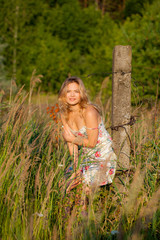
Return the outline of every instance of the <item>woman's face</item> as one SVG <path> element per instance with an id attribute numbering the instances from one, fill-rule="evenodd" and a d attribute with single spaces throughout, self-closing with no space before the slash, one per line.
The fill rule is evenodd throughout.
<path id="1" fill-rule="evenodd" d="M 80 93 L 79 84 L 78 84 L 75 82 L 68 84 L 67 86 L 66 101 L 68 104 L 73 106 L 79 104 L 81 99 Z"/>

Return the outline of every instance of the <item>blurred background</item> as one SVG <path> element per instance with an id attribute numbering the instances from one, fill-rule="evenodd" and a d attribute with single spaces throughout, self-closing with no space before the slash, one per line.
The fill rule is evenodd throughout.
<path id="1" fill-rule="evenodd" d="M 6 95 L 12 83 L 13 90 L 25 84 L 25 89 L 28 90 L 30 86 L 30 81 L 33 71 L 43 76 L 34 91 L 39 89 L 44 95 L 49 93 L 53 94 L 57 94 L 63 81 L 70 75 L 79 76 L 84 82 L 87 89 L 89 89 L 91 98 L 93 98 L 100 89 L 105 77 L 109 76 L 104 98 L 110 98 L 112 91 L 111 87 L 112 57 L 113 49 L 115 45 L 131 45 L 133 54 L 132 65 L 132 91 L 138 93 L 139 102 L 146 102 L 152 105 L 156 97 L 158 86 L 160 59 L 160 1 L 156 0 L 61 0 L 0 0 L 0 92 Z M 132 99 L 133 105 L 136 99 Z"/>

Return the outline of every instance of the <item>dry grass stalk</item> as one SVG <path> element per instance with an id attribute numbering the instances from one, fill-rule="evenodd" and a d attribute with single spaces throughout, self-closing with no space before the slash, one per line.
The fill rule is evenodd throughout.
<path id="1" fill-rule="evenodd" d="M 23 85 L 19 90 L 15 97 L 13 102 L 16 103 L 16 102 L 21 94 L 22 94 L 22 91 L 25 85 Z M 28 97 L 28 94 L 27 95 Z"/>
<path id="2" fill-rule="evenodd" d="M 43 129 L 43 132 L 41 136 L 42 141 L 40 142 L 39 149 L 39 153 L 40 153 L 44 144 L 43 138 L 44 140 L 45 138 L 45 136 L 48 135 L 48 131 L 52 130 L 51 129 L 51 125 L 48 129 L 48 126 L 45 125 Z"/>
<path id="3" fill-rule="evenodd" d="M 4 164 L 5 165 L 5 169 L 3 169 L 3 166 L 1 166 L 0 171 L 1 172 L 0 175 L 0 184 L 4 183 L 3 182 L 2 180 L 3 178 L 3 177 L 7 175 L 7 171 L 8 173 L 10 169 L 11 170 L 12 165 L 15 161 L 15 158 L 13 157 L 15 154 L 15 152 L 12 152 L 8 160 L 6 158 L 6 165 Z M 18 158 L 17 156 L 16 158 Z"/>
<path id="4" fill-rule="evenodd" d="M 30 240 L 33 239 L 33 224 L 34 224 L 33 220 L 33 216 L 31 215 L 29 219 L 29 223 L 28 224 L 27 229 L 29 233 L 29 238 Z"/>
<path id="5" fill-rule="evenodd" d="M 36 191 L 38 187 L 40 191 L 41 185 L 39 180 L 40 178 L 40 172 L 41 168 L 41 164 L 40 162 L 39 167 L 37 173 L 35 177 L 35 191 Z"/>
<path id="6" fill-rule="evenodd" d="M 54 225 L 53 228 L 52 236 L 52 240 L 59 240 L 58 233 L 58 231 L 56 225 Z"/>
<path id="7" fill-rule="evenodd" d="M 19 177 L 16 179 L 15 177 L 15 183 L 16 183 L 14 191 L 12 195 L 13 200 L 14 198 L 17 194 L 18 194 L 20 198 L 20 202 L 23 206 L 24 204 L 24 199 L 26 183 L 28 178 L 29 174 L 28 170 L 31 164 L 31 160 L 29 160 L 29 156 L 28 155 L 25 159 L 25 155 L 23 160 L 23 157 L 20 162 L 21 167 L 20 170 Z"/>
<path id="8" fill-rule="evenodd" d="M 23 110 L 20 115 L 20 110 L 22 109 L 26 99 L 28 97 L 28 93 L 21 101 L 20 97 L 18 100 L 18 103 L 13 103 L 12 109 L 11 107 L 9 111 L 9 112 L 6 117 L 6 120 L 3 125 L 3 133 L 5 133 L 9 134 L 9 127 L 14 125 L 19 117 L 19 114 L 24 120 Z"/>
<path id="9" fill-rule="evenodd" d="M 135 207 L 137 199 L 139 193 L 143 188 L 144 179 L 145 175 L 145 171 L 143 170 L 142 172 L 141 167 L 141 166 L 140 163 L 137 167 L 136 171 L 134 175 L 133 180 L 130 186 L 129 192 L 128 193 L 128 197 L 123 200 L 125 200 L 124 207 L 124 213 L 127 215 L 136 213 L 135 212 Z"/>
<path id="10" fill-rule="evenodd" d="M 24 199 L 24 191 L 26 184 L 26 182 L 28 178 L 29 173 L 28 171 L 31 164 L 31 162 L 30 155 L 28 156 L 24 159 L 24 164 L 23 169 L 20 175 L 19 182 L 20 182 L 22 191 L 20 191 L 20 192 Z"/>
<path id="11" fill-rule="evenodd" d="M 67 227 L 66 232 L 66 240 L 72 240 L 73 239 L 72 235 L 73 237 L 72 233 L 72 229 L 76 216 L 76 211 L 74 207 L 71 214 L 71 216 L 69 218 Z"/>
<path id="12" fill-rule="evenodd" d="M 0 90 L 0 103 L 2 103 L 3 99 L 3 97 L 5 94 L 4 90 L 2 90 L 4 89 Z M 0 113 L 1 113 L 1 112 L 0 111 Z"/>
<path id="13" fill-rule="evenodd" d="M 15 181 L 16 181 L 18 181 L 19 178 L 18 177 L 21 171 L 22 166 L 23 168 L 24 162 L 23 160 L 22 162 L 23 157 L 23 153 L 22 153 L 18 155 L 12 160 L 15 162 L 14 173 L 14 179 L 15 179 L 10 186 L 7 193 L 7 198 L 9 198 L 10 192 L 12 190 L 12 186 L 15 185 Z M 20 159 L 19 164 L 16 164 L 16 161 L 19 157 L 21 160 Z"/>
<path id="14" fill-rule="evenodd" d="M 130 222 L 131 227 L 134 222 L 134 219 L 136 216 L 138 209 L 139 205 L 138 200 L 138 196 L 139 192 L 143 189 L 143 186 L 145 174 L 145 170 L 141 171 L 141 164 L 139 164 L 133 177 L 133 180 L 130 186 L 130 188 L 128 192 L 128 197 L 124 197 L 123 200 L 123 204 L 121 214 L 121 219 L 119 225 L 119 231 L 118 238 L 119 240 L 123 240 L 125 237 L 126 232 L 125 228 L 126 228 L 125 224 L 127 225 L 129 224 L 123 221 L 124 217 L 126 217 L 127 222 Z"/>
<path id="15" fill-rule="evenodd" d="M 51 157 L 52 147 L 52 140 L 51 138 L 48 144 L 49 148 L 48 149 L 47 159 L 46 157 L 48 163 Z"/>
<path id="16" fill-rule="evenodd" d="M 105 120 L 104 123 L 105 121 L 105 126 L 109 127 L 108 126 L 110 125 L 111 121 L 111 116 L 110 112 L 111 108 L 111 99 L 112 101 L 111 96 L 106 103 L 105 107 L 104 108 L 104 116 L 108 115 L 107 116 L 107 120 L 106 118 Z"/>
<path id="17" fill-rule="evenodd" d="M 0 175 L 1 177 L 1 173 L 6 169 L 6 164 L 9 164 L 10 165 L 9 161 L 11 161 L 13 156 L 14 156 L 15 150 L 13 153 L 12 151 L 14 144 L 13 142 L 12 144 L 9 149 L 9 146 L 7 149 L 6 155 L 5 153 L 2 159 L 4 158 L 4 159 L 1 166 L 0 167 Z"/>
<path id="18" fill-rule="evenodd" d="M 136 151 L 141 152 L 141 148 L 143 144 L 147 143 L 148 140 L 152 140 L 158 139 L 158 134 L 157 134 L 159 127 L 157 129 L 156 123 L 158 126 L 158 118 L 159 114 L 158 109 L 157 107 L 156 116 L 156 121 L 154 125 L 155 131 L 155 135 L 151 134 L 153 133 L 153 116 L 155 111 L 155 107 L 154 109 L 153 107 L 151 111 L 149 111 L 144 107 L 139 110 L 141 110 L 139 114 L 137 111 L 137 115 L 139 115 L 139 117 L 140 121 L 137 120 L 136 124 L 134 127 L 135 134 L 134 138 L 135 138 L 134 144 L 135 146 L 138 141 L 138 144 L 136 148 Z M 136 112 L 135 113 L 136 115 Z"/>
<path id="19" fill-rule="evenodd" d="M 45 210 L 46 212 L 46 208 L 49 198 L 50 194 L 52 190 L 51 189 L 53 182 L 54 176 L 55 176 L 53 167 L 50 171 L 49 175 L 49 179 L 46 191 L 46 195 L 43 202 L 41 207 L 41 211 L 40 212 L 44 213 Z M 37 229 L 40 222 L 41 221 L 40 218 L 39 218 L 36 223 L 34 229 L 34 235 L 36 235 Z"/>
<path id="20" fill-rule="evenodd" d="M 105 119 L 106 111 L 107 109 L 108 111 L 107 105 L 108 107 L 108 101 L 105 106 L 103 105 L 102 100 L 102 93 L 103 89 L 107 88 L 107 85 L 109 81 L 109 77 L 107 77 L 103 80 L 100 91 L 99 92 L 96 97 L 95 102 L 95 103 L 99 105 L 102 111 L 102 113 L 103 121 Z"/>
<path id="21" fill-rule="evenodd" d="M 30 86 L 29 97 L 28 101 L 29 107 L 29 117 L 30 115 L 30 111 L 31 99 L 34 87 L 35 87 L 37 83 L 41 83 L 41 77 L 42 79 L 43 75 L 36 75 L 36 69 L 34 69 L 34 72 L 33 70 L 32 75 L 30 81 Z"/>
<path id="22" fill-rule="evenodd" d="M 149 201 L 148 202 L 147 206 L 144 206 L 141 208 L 138 220 L 137 220 L 132 234 L 133 238 L 131 239 L 135 239 L 135 235 L 136 237 L 137 233 L 140 233 L 142 229 L 147 228 L 149 222 L 151 222 L 153 217 L 153 214 L 156 213 L 156 212 L 159 207 L 160 192 L 160 188 L 159 187 L 157 191 L 153 193 L 153 195 Z M 143 222 L 142 220 L 143 218 Z"/>
<path id="23" fill-rule="evenodd" d="M 132 235 L 130 238 L 130 240 L 143 240 L 144 239 L 142 235 L 139 234 L 141 233 L 136 232 L 133 234 Z"/>

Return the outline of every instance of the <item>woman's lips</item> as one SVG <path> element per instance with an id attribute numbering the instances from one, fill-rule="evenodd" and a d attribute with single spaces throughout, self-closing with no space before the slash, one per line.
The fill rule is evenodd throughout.
<path id="1" fill-rule="evenodd" d="M 77 99 L 75 98 L 69 98 L 70 101 L 75 101 Z"/>

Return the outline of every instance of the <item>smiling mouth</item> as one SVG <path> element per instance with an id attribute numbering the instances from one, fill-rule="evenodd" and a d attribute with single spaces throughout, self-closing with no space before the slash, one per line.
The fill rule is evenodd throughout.
<path id="1" fill-rule="evenodd" d="M 75 98 L 69 98 L 70 101 L 75 101 L 77 99 Z"/>

